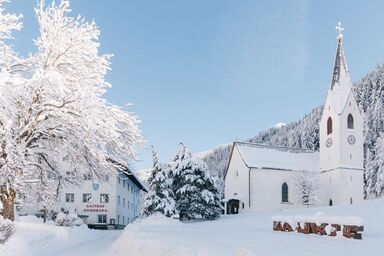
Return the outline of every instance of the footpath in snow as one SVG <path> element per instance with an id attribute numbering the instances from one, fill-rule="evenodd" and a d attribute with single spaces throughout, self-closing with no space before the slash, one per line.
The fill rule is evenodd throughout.
<path id="1" fill-rule="evenodd" d="M 0 256 L 83 256 L 87 255 L 91 256 L 99 256 L 109 255 L 111 250 L 111 246 L 121 234 L 121 231 L 101 231 L 88 229 L 86 225 L 79 227 L 62 227 L 56 226 L 52 223 L 43 224 L 41 219 L 31 216 L 21 217 L 15 221 L 16 233 L 3 245 L 0 244 Z"/>

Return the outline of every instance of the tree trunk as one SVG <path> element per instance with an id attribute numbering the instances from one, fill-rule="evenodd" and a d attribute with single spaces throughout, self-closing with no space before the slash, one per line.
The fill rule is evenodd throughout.
<path id="1" fill-rule="evenodd" d="M 12 221 L 14 221 L 15 215 L 14 217 L 14 212 L 16 195 L 16 191 L 12 189 L 9 189 L 7 190 L 3 188 L 0 188 L 0 201 L 2 202 L 3 206 L 3 215 L 4 219 L 8 219 Z"/>

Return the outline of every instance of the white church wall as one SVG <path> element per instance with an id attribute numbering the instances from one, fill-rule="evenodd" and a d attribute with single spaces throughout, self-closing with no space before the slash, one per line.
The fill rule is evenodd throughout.
<path id="1" fill-rule="evenodd" d="M 343 184 L 341 195 L 341 204 L 350 204 L 362 202 L 364 199 L 364 189 L 362 185 L 364 182 L 363 171 L 359 170 L 355 170 L 345 169 L 341 171 L 341 178 L 343 181 L 344 186 Z"/>
<path id="2" fill-rule="evenodd" d="M 348 204 L 352 203 L 356 203 L 360 202 L 364 200 L 363 181 L 363 171 L 358 170 L 344 169 L 338 169 L 340 170 L 334 171 L 325 172 L 321 174 L 321 183 L 323 187 L 323 199 L 321 204 L 325 206 L 330 205 L 330 200 L 332 200 L 332 205 Z"/>
<path id="3" fill-rule="evenodd" d="M 363 145 L 364 141 L 363 134 L 363 120 L 358 108 L 357 104 L 351 91 L 348 98 L 347 103 L 343 111 L 340 116 L 340 129 L 339 131 L 341 140 L 340 144 L 341 148 L 341 167 L 355 168 L 359 169 L 363 169 L 363 156 L 364 158 Z M 352 114 L 354 121 L 354 129 L 347 129 L 347 119 L 349 114 Z M 348 136 L 353 135 L 356 139 L 356 141 L 352 146 L 348 141 Z"/>
<path id="4" fill-rule="evenodd" d="M 296 197 L 298 190 L 294 183 L 294 178 L 295 172 L 286 170 L 260 169 L 251 168 L 251 212 L 258 212 L 273 211 L 294 208 L 298 208 L 303 207 L 302 203 L 298 201 Z M 288 202 L 282 202 L 282 186 L 285 182 L 288 186 Z"/>
<path id="5" fill-rule="evenodd" d="M 341 181 L 340 172 L 334 171 L 328 171 L 330 172 L 325 172 L 321 173 L 320 182 L 321 180 L 321 185 L 323 189 L 323 194 L 321 202 L 321 205 L 328 206 L 332 201 L 332 205 L 336 205 L 341 203 L 340 185 Z"/>
<path id="6" fill-rule="evenodd" d="M 324 107 L 323 114 L 320 123 L 320 170 L 324 171 L 336 168 L 339 166 L 340 161 L 341 157 L 340 152 L 340 137 L 338 131 L 340 131 L 340 123 L 338 120 L 338 114 L 336 114 L 335 110 L 329 97 L 327 97 Z M 327 135 L 327 122 L 329 117 L 333 118 L 332 119 L 332 133 Z M 332 139 L 332 145 L 329 147 L 326 146 L 326 142 L 328 139 Z"/>
<path id="7" fill-rule="evenodd" d="M 239 212 L 245 211 L 249 209 L 249 184 L 248 180 L 249 174 L 249 168 L 247 167 L 242 159 L 240 154 L 236 146 L 234 146 L 230 161 L 227 172 L 225 180 L 225 197 L 226 201 L 232 199 L 236 199 L 240 200 L 240 207 Z M 244 208 L 242 207 L 244 204 Z"/>
<path id="8" fill-rule="evenodd" d="M 322 205 L 329 205 L 332 199 L 332 205 L 349 204 L 352 199 L 352 203 L 362 201 L 364 194 L 363 188 L 364 184 L 363 177 L 363 159 L 364 155 L 363 150 L 363 121 L 356 102 L 351 91 L 346 101 L 346 104 L 339 115 L 335 113 L 330 97 L 327 97 L 323 114 L 320 125 L 320 155 L 321 181 L 324 188 L 324 193 Z M 329 116 L 333 121 L 333 132 L 327 136 L 327 122 Z M 354 121 L 354 125 L 353 129 L 348 129 L 347 124 L 348 114 L 352 114 Z M 348 137 L 352 135 L 357 141 L 351 145 L 348 141 Z M 334 143 L 329 147 L 326 146 L 326 140 L 331 137 Z"/>

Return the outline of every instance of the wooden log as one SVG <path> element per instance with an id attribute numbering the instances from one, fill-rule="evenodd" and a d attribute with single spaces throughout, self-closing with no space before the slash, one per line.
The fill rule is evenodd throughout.
<path id="1" fill-rule="evenodd" d="M 283 225 L 283 230 L 282 231 L 288 232 L 292 232 L 293 230 L 290 224 L 285 222 Z"/>
<path id="2" fill-rule="evenodd" d="M 314 223 L 309 223 L 309 234 L 317 234 L 317 225 Z"/>
<path id="3" fill-rule="evenodd" d="M 361 231 L 359 230 L 364 230 L 364 226 L 348 225 L 344 225 L 343 228 L 343 236 L 347 238 L 359 239 L 360 241 L 362 238 L 362 234 L 357 232 Z"/>
<path id="4" fill-rule="evenodd" d="M 329 224 L 325 223 L 320 224 L 322 225 L 317 226 L 317 234 L 320 235 L 327 235 L 325 229 L 325 227 Z"/>
<path id="5" fill-rule="evenodd" d="M 301 225 L 298 221 L 296 229 L 298 233 L 304 233 L 305 235 L 305 223 L 304 223 L 302 228 Z"/>
<path id="6" fill-rule="evenodd" d="M 276 231 L 282 231 L 282 226 L 280 221 L 274 221 L 273 224 L 273 230 Z"/>

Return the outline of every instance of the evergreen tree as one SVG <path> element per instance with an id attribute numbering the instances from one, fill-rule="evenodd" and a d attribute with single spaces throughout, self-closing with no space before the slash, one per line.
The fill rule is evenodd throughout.
<path id="1" fill-rule="evenodd" d="M 173 198 L 173 194 L 170 186 L 166 172 L 160 162 L 156 151 L 152 147 L 153 159 L 153 165 L 149 179 L 148 177 L 148 182 L 149 190 L 144 200 L 142 211 L 142 215 L 148 216 L 156 212 L 159 212 L 168 217 L 174 214 L 175 208 L 175 203 Z"/>
<path id="2" fill-rule="evenodd" d="M 221 209 L 220 192 L 213 178 L 210 177 L 207 166 L 202 160 L 192 157 L 190 153 L 183 144 L 180 144 L 180 148 L 176 154 L 171 165 L 173 178 L 173 191 L 175 195 L 176 207 L 181 219 L 192 219 L 198 217 L 209 219 L 214 219 L 220 216 Z"/>

